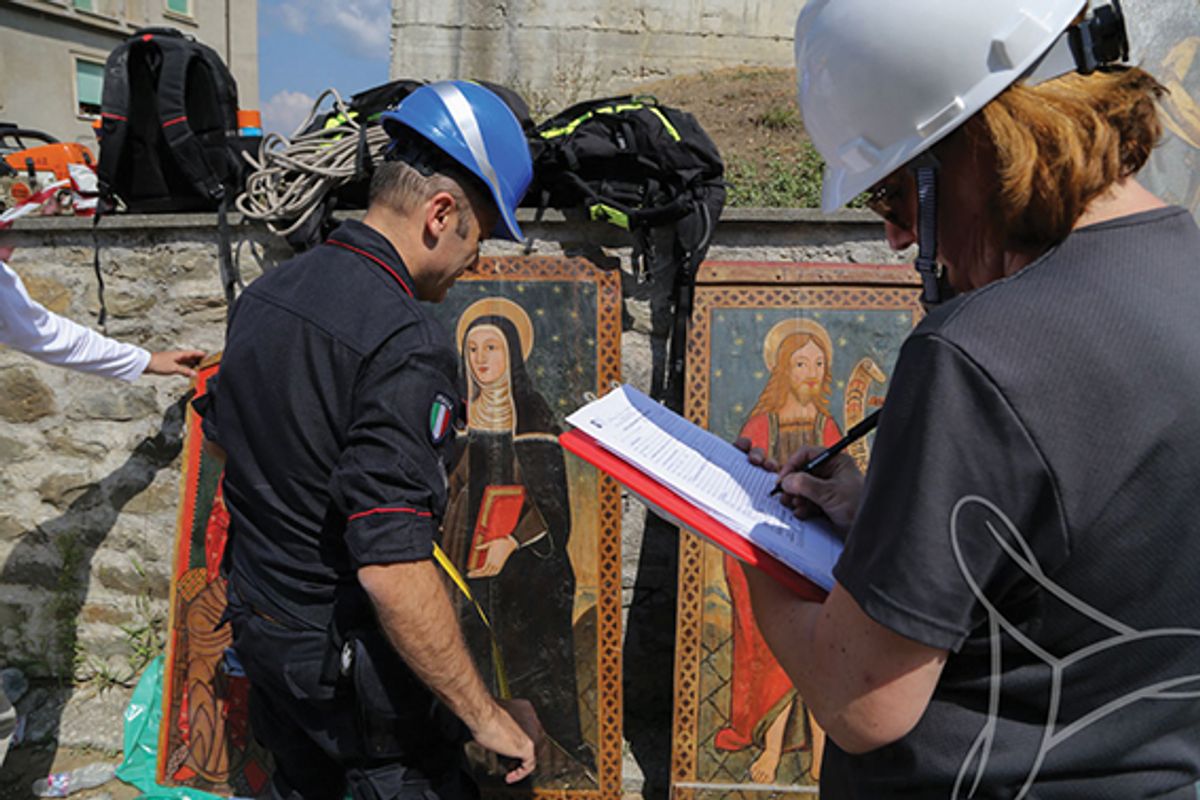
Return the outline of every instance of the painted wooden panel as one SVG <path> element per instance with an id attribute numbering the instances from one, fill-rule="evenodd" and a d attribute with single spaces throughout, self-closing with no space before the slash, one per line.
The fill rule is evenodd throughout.
<path id="1" fill-rule="evenodd" d="M 620 286 L 618 276 L 576 258 L 514 257 L 485 260 L 459 280 L 443 303 L 431 309 L 445 324 L 460 352 L 460 391 L 466 402 L 466 423 L 457 438 L 459 453 L 449 472 L 450 496 L 443 531 L 443 547 L 464 577 L 495 634 L 511 694 L 532 700 L 548 735 L 533 782 L 536 794 L 618 797 L 621 783 L 620 630 L 620 498 L 615 484 L 560 448 L 556 438 L 567 414 L 620 377 Z M 497 694 L 502 690 L 487 631 L 476 608 L 454 588 L 466 637 L 482 674 Z M 487 794 L 512 793 L 488 773 L 496 765 L 476 756 L 476 773 Z"/>
<path id="2" fill-rule="evenodd" d="M 909 269 L 839 265 L 709 264 L 701 272 L 689 342 L 686 412 L 691 419 L 730 441 L 744 435 L 780 460 L 803 444 L 827 446 L 882 403 L 901 343 L 922 315 Z M 815 794 L 824 735 L 761 638 L 751 612 L 746 581 L 737 562 L 693 535 L 681 535 L 672 780 L 674 796 L 692 798 L 758 797 Z M 871 441 L 870 436 L 849 451 L 865 470 Z"/>
<path id="3" fill-rule="evenodd" d="M 620 496 L 615 484 L 575 458 L 565 456 L 555 438 L 565 415 L 620 378 L 620 284 L 616 273 L 600 271 L 584 260 L 536 257 L 484 259 L 464 275 L 442 304 L 430 307 L 464 357 L 460 378 L 467 407 L 455 461 L 447 472 L 451 490 L 441 541 L 489 621 L 499 644 L 501 669 L 497 670 L 487 631 L 475 606 L 448 580 L 470 648 L 483 675 L 499 695 L 504 672 L 513 696 L 532 699 L 549 734 L 532 785 L 513 789 L 491 775 L 495 762 L 469 749 L 485 795 L 545 795 L 615 799 L 621 790 L 620 554 Z M 218 573 L 229 521 L 219 491 L 220 466 L 203 452 L 199 420 L 189 408 L 171 606 L 159 765 L 159 782 L 249 797 L 261 791 L 270 769 L 268 756 L 254 742 L 246 714 L 247 684 L 225 652 L 231 642 L 229 626 L 214 630 L 226 604 L 224 581 Z M 202 394 L 218 365 L 204 368 L 195 388 Z"/>

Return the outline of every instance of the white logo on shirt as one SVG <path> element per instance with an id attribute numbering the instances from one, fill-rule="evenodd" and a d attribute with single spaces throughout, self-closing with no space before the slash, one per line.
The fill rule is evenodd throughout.
<path id="1" fill-rule="evenodd" d="M 1030 546 L 1009 519 L 994 503 L 982 497 L 969 495 L 958 500 L 951 513 L 951 542 L 960 571 L 976 598 L 987 611 L 990 634 L 991 671 L 988 720 L 972 744 L 959 770 L 951 798 L 972 798 L 983 782 L 996 733 L 1001 690 L 1002 664 L 1001 634 L 1006 634 L 1051 668 L 1049 695 L 1041 741 L 1016 800 L 1027 797 L 1049 752 L 1086 728 L 1141 700 L 1163 700 L 1190 701 L 1200 698 L 1200 673 L 1180 676 L 1137 687 L 1106 702 L 1067 725 L 1058 725 L 1058 713 L 1071 686 L 1063 680 L 1069 668 L 1086 663 L 1090 674 L 1103 674 L 1103 667 L 1096 665 L 1128 657 L 1128 647 L 1154 639 L 1166 658 L 1167 652 L 1188 655 L 1188 663 L 1200 662 L 1200 630 L 1188 628 L 1162 628 L 1139 631 L 1103 613 L 1056 584 L 1044 574 Z M 959 529 L 960 514 L 970 506 L 983 506 L 1006 528 L 1002 533 L 989 518 L 985 527 L 996 545 L 1045 592 L 1080 615 L 1079 624 L 1099 626 L 1091 644 L 1059 657 L 1046 650 L 1010 621 L 995 607 L 973 577 L 959 540 L 967 534 Z"/>

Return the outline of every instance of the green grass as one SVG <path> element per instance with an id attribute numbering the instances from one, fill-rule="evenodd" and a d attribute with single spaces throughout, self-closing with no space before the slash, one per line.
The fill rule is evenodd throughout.
<path id="1" fill-rule="evenodd" d="M 801 124 L 800 116 L 794 104 L 772 106 L 752 120 L 755 125 L 774 131 L 784 131 L 798 129 Z"/>
<path id="2" fill-rule="evenodd" d="M 752 159 L 732 155 L 726 165 L 726 177 L 729 187 L 727 205 L 734 207 L 819 207 L 823 162 L 811 144 L 805 142 L 799 157 L 785 156 L 771 149 Z"/>
<path id="3" fill-rule="evenodd" d="M 819 208 L 821 203 L 821 190 L 824 161 L 810 142 L 804 140 L 799 155 L 783 154 L 768 148 L 752 159 L 732 155 L 726 162 L 726 180 L 728 184 L 727 205 L 731 207 L 808 208 Z M 864 193 L 847 204 L 847 208 L 864 208 Z"/>

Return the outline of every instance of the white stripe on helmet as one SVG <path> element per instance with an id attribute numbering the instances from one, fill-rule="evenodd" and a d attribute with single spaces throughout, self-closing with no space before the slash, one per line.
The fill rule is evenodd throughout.
<path id="1" fill-rule="evenodd" d="M 469 149 L 492 192 L 498 211 L 503 217 L 507 228 L 511 231 L 520 230 L 511 216 L 512 212 L 505 204 L 496 173 L 489 159 L 477 118 L 468 100 L 458 87 L 448 81 L 431 85 L 436 92 L 462 134 Z"/>

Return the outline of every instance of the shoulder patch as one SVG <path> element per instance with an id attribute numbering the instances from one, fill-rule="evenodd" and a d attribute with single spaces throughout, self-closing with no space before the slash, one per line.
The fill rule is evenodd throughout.
<path id="1" fill-rule="evenodd" d="M 454 402 L 446 395 L 440 392 L 434 395 L 429 414 L 429 425 L 431 441 L 435 445 L 440 444 L 446 437 L 452 428 L 454 419 Z"/>

